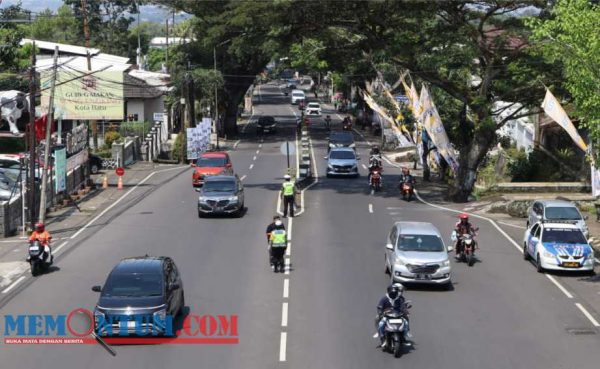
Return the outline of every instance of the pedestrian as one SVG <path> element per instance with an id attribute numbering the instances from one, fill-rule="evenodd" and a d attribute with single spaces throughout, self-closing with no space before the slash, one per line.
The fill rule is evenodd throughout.
<path id="1" fill-rule="evenodd" d="M 337 111 L 338 109 L 338 100 L 336 99 L 334 99 L 334 110 Z"/>
<path id="2" fill-rule="evenodd" d="M 295 182 L 291 180 L 291 176 L 286 174 L 284 177 L 285 180 L 282 186 L 281 197 L 282 195 L 284 206 L 283 213 L 283 217 L 287 217 L 288 211 L 289 210 L 290 217 L 294 217 L 295 196 L 297 191 L 296 187 Z"/>

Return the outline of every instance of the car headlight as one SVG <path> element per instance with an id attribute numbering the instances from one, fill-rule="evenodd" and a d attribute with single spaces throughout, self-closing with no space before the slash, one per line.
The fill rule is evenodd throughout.
<path id="1" fill-rule="evenodd" d="M 333 143 L 329 142 L 329 147 L 335 147 L 337 146 Z"/>
<path id="2" fill-rule="evenodd" d="M 450 259 L 446 260 L 442 263 L 442 267 L 449 267 L 450 265 L 450 261 L 448 260 Z"/>
<path id="3" fill-rule="evenodd" d="M 555 256 L 551 253 L 545 250 L 544 249 L 543 253 L 542 253 L 545 258 L 554 258 Z"/>
<path id="4" fill-rule="evenodd" d="M 405 265 L 405 261 L 404 263 L 401 259 L 397 258 L 399 259 L 396 259 L 395 265 L 397 266 L 401 266 Z"/>
<path id="5" fill-rule="evenodd" d="M 207 203 L 207 199 L 205 198 L 199 198 L 198 202 L 202 204 L 206 204 Z"/>
<path id="6" fill-rule="evenodd" d="M 97 309 L 95 310 L 94 311 L 94 318 L 95 324 L 96 326 L 100 326 L 105 319 L 105 314 Z"/>
<path id="7" fill-rule="evenodd" d="M 237 202 L 238 200 L 238 196 L 230 196 L 232 197 L 228 197 L 227 200 L 231 202 Z"/>
<path id="8" fill-rule="evenodd" d="M 349 145 L 350 148 L 354 148 L 355 147 L 355 143 L 353 143 Z"/>
<path id="9" fill-rule="evenodd" d="M 333 166 L 330 164 L 328 164 L 328 169 L 329 169 L 333 170 Z"/>

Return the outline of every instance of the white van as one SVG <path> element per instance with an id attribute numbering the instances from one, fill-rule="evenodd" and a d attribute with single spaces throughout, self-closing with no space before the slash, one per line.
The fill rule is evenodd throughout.
<path id="1" fill-rule="evenodd" d="M 291 104 L 294 105 L 299 103 L 299 101 L 304 101 L 306 97 L 305 96 L 304 92 L 301 90 L 296 90 L 298 89 L 291 91 Z"/>

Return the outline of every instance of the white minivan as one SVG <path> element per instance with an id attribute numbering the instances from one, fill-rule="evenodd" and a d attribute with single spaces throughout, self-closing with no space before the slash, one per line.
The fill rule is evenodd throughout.
<path id="1" fill-rule="evenodd" d="M 304 92 L 301 90 L 293 90 L 291 94 L 291 104 L 294 105 L 298 104 L 300 101 L 304 101 L 306 97 L 305 96 Z"/>

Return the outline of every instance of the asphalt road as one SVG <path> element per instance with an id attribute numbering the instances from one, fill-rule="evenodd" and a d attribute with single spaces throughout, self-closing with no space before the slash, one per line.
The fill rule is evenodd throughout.
<path id="1" fill-rule="evenodd" d="M 294 111 L 275 85 L 262 86 L 254 114 L 268 114 L 283 122 L 277 135 L 257 137 L 251 123 L 232 154 L 234 169 L 244 181 L 247 212 L 242 218 L 196 218 L 197 195 L 191 187 L 191 171 L 158 173 L 146 186 L 132 192 L 129 199 L 105 214 L 96 226 L 82 232 L 82 242 L 73 241 L 72 249 L 57 260 L 58 270 L 16 287 L 0 310 L 1 314 L 64 314 L 77 307 L 93 308 L 98 296 L 89 287 L 103 282 L 108 272 L 121 258 L 147 254 L 172 256 L 182 273 L 187 304 L 192 313 L 239 315 L 239 345 L 152 345 L 115 347 L 118 356 L 112 358 L 99 345 L 35 346 L 0 344 L 1 368 L 109 368 L 188 368 L 382 368 L 392 366 L 419 368 L 596 368 L 600 365 L 599 332 L 573 302 L 579 302 L 598 317 L 583 293 L 569 299 L 554 283 L 523 261 L 520 253 L 490 222 L 479 220 L 480 262 L 471 268 L 453 262 L 453 291 L 430 288 L 409 288 L 405 295 L 413 303 L 411 326 L 416 347 L 398 360 L 376 348 L 373 320 L 377 303 L 390 279 L 384 273 L 384 238 L 395 220 L 430 221 L 448 236 L 455 221 L 455 214 L 418 202 L 404 203 L 394 189 L 399 169 L 386 164 L 384 171 L 384 191 L 375 195 L 368 194 L 365 168 L 358 179 L 325 178 L 325 132 L 318 122 L 310 131 L 319 179 L 305 194 L 305 212 L 293 220 L 288 274 L 273 274 L 268 267 L 264 229 L 276 210 L 277 194 L 287 163 L 279 148 L 286 139 L 294 140 Z M 559 276 L 581 289 L 599 288 L 585 281 Z M 367 143 L 358 139 L 363 163 L 367 164 Z"/>

